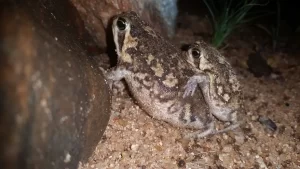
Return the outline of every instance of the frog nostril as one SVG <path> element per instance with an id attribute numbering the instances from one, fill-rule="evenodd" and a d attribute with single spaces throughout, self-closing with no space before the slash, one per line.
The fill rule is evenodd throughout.
<path id="1" fill-rule="evenodd" d="M 121 17 L 119 17 L 116 24 L 117 24 L 118 29 L 122 31 L 126 29 L 126 19 L 125 19 Z"/>

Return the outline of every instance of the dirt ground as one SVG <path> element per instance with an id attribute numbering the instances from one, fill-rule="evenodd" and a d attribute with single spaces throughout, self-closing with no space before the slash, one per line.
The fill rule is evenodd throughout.
<path id="1" fill-rule="evenodd" d="M 242 114 L 245 120 L 241 128 L 243 136 L 235 132 L 230 132 L 203 139 L 193 140 L 183 140 L 182 135 L 193 131 L 186 129 L 178 129 L 164 122 L 153 119 L 146 114 L 134 101 L 122 85 L 113 91 L 112 115 L 106 131 L 101 141 L 87 164 L 80 164 L 79 169 L 102 169 L 129 168 L 152 169 L 162 168 L 167 169 L 185 168 L 190 169 L 235 169 L 239 168 L 284 169 L 295 169 L 300 168 L 300 72 L 300 52 L 295 50 L 292 45 L 284 48 L 279 46 L 277 52 L 273 52 L 268 44 L 261 54 L 274 69 L 281 73 L 277 76 L 272 75 L 258 78 L 248 71 L 246 62 L 249 56 L 253 51 L 253 46 L 271 41 L 267 35 L 259 31 L 254 31 L 254 27 L 238 29 L 226 42 L 225 47 L 219 50 L 225 55 L 236 70 L 242 85 L 245 99 L 246 114 Z M 179 46 L 191 43 L 202 38 L 209 41 L 208 21 L 192 16 L 182 16 L 181 21 L 190 26 L 178 28 L 176 38 L 172 41 Z M 260 117 L 264 117 L 275 123 L 277 128 L 274 132 L 272 123 L 263 123 L 259 122 Z"/>

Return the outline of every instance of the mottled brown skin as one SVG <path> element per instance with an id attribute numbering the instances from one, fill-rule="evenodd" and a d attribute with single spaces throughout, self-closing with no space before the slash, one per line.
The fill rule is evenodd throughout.
<path id="1" fill-rule="evenodd" d="M 210 46 L 203 41 L 198 41 L 190 46 L 186 56 L 187 61 L 195 68 L 199 69 L 203 73 L 199 74 L 196 74 L 189 79 L 185 87 L 186 89 L 184 97 L 188 96 L 192 96 L 195 91 L 197 90 L 197 86 L 199 86 L 209 107 L 211 113 L 220 120 L 232 122 L 230 126 L 220 131 L 224 132 L 230 130 L 237 128 L 239 124 L 238 114 L 244 113 L 243 101 L 240 84 L 238 80 L 235 72 L 231 65 L 226 61 L 225 57 L 220 54 L 216 49 Z"/>
<path id="2" fill-rule="evenodd" d="M 153 30 L 133 12 L 127 12 L 116 16 L 113 21 L 113 29 L 114 39 L 118 56 L 118 62 L 117 66 L 107 73 L 107 79 L 113 81 L 118 81 L 124 78 L 133 96 L 137 101 L 141 108 L 145 110 L 148 114 L 157 119 L 165 121 L 175 126 L 198 129 L 207 129 L 204 131 L 198 131 L 187 137 L 203 137 L 211 133 L 213 127 L 213 123 L 211 115 L 208 110 L 208 106 L 205 102 L 202 94 L 200 90 L 195 91 L 193 96 L 182 97 L 185 91 L 184 87 L 188 79 L 195 74 L 195 71 L 200 72 L 196 69 L 193 69 L 189 63 L 183 57 L 183 53 L 163 38 Z"/>

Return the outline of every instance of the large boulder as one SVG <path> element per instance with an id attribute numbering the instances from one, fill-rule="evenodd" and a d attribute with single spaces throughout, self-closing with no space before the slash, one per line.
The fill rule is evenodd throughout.
<path id="1" fill-rule="evenodd" d="M 75 9 L 66 1 L 62 1 L 54 6 L 44 6 L 43 1 L 30 1 L 26 4 L 21 4 L 17 2 L 1 4 L 0 27 L 0 121 L 0 169 L 30 169 L 34 168 L 47 169 L 67 168 L 72 169 L 77 168 L 79 160 L 89 157 L 100 140 L 109 120 L 111 101 L 109 91 L 95 58 L 87 54 L 88 50 L 85 44 L 90 43 L 88 35 L 85 30 L 81 20 Z"/>

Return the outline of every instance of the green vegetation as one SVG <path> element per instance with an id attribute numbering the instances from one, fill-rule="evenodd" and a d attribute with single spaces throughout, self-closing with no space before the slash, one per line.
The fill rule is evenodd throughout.
<path id="1" fill-rule="evenodd" d="M 224 41 L 237 27 L 241 25 L 249 22 L 259 17 L 264 16 L 270 14 L 266 12 L 251 12 L 252 16 L 252 17 L 245 18 L 247 17 L 245 16 L 249 16 L 249 11 L 255 6 L 260 6 L 265 5 L 267 4 L 262 4 L 256 3 L 259 1 L 257 0 L 203 0 L 203 1 L 206 5 L 210 13 L 212 25 L 213 25 L 214 33 L 212 40 L 212 44 L 216 47 L 220 47 Z"/>

